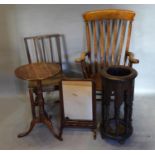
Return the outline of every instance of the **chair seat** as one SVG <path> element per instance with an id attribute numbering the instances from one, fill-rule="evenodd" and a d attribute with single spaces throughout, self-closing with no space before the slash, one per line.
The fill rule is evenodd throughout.
<path id="1" fill-rule="evenodd" d="M 55 76 L 50 78 L 48 78 L 44 80 L 42 80 L 42 85 L 43 89 L 44 87 L 48 87 L 52 86 L 59 85 L 59 81 L 60 82 L 63 77 L 64 79 L 64 74 L 60 73 Z M 29 81 L 28 86 L 30 88 L 36 88 L 37 86 L 37 82 L 35 81 Z"/>
<path id="2" fill-rule="evenodd" d="M 98 73 L 92 76 L 92 77 L 95 81 L 96 87 L 96 91 L 101 91 L 102 89 L 102 82 L 100 73 Z"/>

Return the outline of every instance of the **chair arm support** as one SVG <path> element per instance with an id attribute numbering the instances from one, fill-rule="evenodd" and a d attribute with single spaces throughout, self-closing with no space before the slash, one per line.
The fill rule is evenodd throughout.
<path id="1" fill-rule="evenodd" d="M 80 62 L 85 60 L 85 58 L 88 54 L 88 52 L 84 51 L 82 52 L 80 57 L 75 59 L 76 64 L 77 63 L 81 63 Z"/>
<path id="2" fill-rule="evenodd" d="M 139 60 L 135 58 L 134 59 L 134 54 L 131 52 L 126 52 L 126 54 L 128 57 L 130 62 L 136 64 L 140 63 L 139 62 Z"/>

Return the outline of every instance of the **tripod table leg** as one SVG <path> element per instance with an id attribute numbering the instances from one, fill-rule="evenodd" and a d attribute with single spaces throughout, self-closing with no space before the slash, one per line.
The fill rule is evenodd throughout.
<path id="1" fill-rule="evenodd" d="M 19 138 L 26 136 L 30 133 L 37 122 L 37 121 L 33 119 L 31 122 L 29 130 L 25 132 L 18 135 L 18 139 Z"/>

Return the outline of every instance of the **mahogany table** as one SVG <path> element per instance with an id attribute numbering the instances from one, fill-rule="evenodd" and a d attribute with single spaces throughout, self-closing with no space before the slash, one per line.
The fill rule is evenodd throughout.
<path id="1" fill-rule="evenodd" d="M 28 64 L 18 67 L 15 71 L 15 75 L 19 78 L 25 80 L 33 81 L 37 81 L 36 95 L 35 104 L 36 105 L 31 104 L 32 114 L 32 119 L 29 130 L 27 132 L 19 134 L 18 137 L 23 137 L 29 134 L 32 130 L 36 123 L 41 123 L 45 124 L 57 139 L 62 140 L 62 138 L 54 131 L 52 123 L 50 118 L 46 112 L 44 106 L 45 102 L 44 101 L 42 87 L 42 83 L 41 85 L 42 80 L 55 76 L 56 74 L 60 72 L 60 67 L 58 64 L 48 63 L 31 63 L 33 64 Z M 37 114 L 35 106 L 38 106 L 39 110 L 38 114 Z"/>

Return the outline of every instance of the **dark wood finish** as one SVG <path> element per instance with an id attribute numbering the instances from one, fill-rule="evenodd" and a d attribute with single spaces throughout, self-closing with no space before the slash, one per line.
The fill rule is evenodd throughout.
<path id="1" fill-rule="evenodd" d="M 95 89 L 95 82 L 91 80 L 85 80 L 73 79 L 75 80 L 71 79 L 68 79 L 64 80 L 60 83 L 60 90 L 61 106 L 61 128 L 60 137 L 62 136 L 63 128 L 67 127 L 76 128 L 88 128 L 92 129 L 92 130 L 94 134 L 94 139 L 96 139 L 96 129 L 97 125 L 96 120 L 96 106 Z M 82 120 L 67 118 L 65 118 L 64 109 L 64 107 L 63 92 L 62 83 L 63 81 L 72 81 L 70 82 L 75 81 L 75 82 L 78 81 L 88 81 L 92 82 L 92 111 L 93 109 L 92 114 L 92 118 L 93 116 L 92 120 Z"/>
<path id="2" fill-rule="evenodd" d="M 61 55 L 62 57 L 62 51 L 64 51 L 64 54 L 65 60 L 68 64 L 68 58 L 66 52 L 65 42 L 65 38 L 64 35 L 60 34 L 49 34 L 45 35 L 40 35 L 28 37 L 25 37 L 24 40 L 26 51 L 29 65 L 33 63 L 33 64 L 30 71 L 28 72 L 31 72 L 30 75 L 36 77 L 36 71 L 38 74 L 38 70 L 35 65 L 35 72 L 33 67 L 34 65 L 34 63 L 56 63 L 58 64 L 53 65 L 51 69 L 49 66 L 49 70 L 54 69 L 59 70 L 59 73 L 48 78 L 41 79 L 40 74 L 37 78 L 42 80 L 41 81 L 42 85 L 42 91 L 45 92 L 51 92 L 59 89 L 59 83 L 61 80 L 61 79 L 65 77 L 63 73 L 62 64 L 62 60 Z M 30 80 L 32 81 L 28 81 L 29 94 L 30 96 L 31 105 L 36 105 L 37 101 L 37 94 L 38 82 L 35 80 Z M 39 68 L 41 69 L 39 72 L 39 73 L 46 75 L 46 77 L 48 76 L 47 72 L 51 72 L 43 69 L 44 68 Z M 59 64 L 59 69 L 55 66 L 58 66 Z M 29 79 L 28 77 L 25 78 Z"/>
<path id="3" fill-rule="evenodd" d="M 51 122 L 50 118 L 46 112 L 44 106 L 45 102 L 44 102 L 42 86 L 41 81 L 46 78 L 54 76 L 59 72 L 60 72 L 60 66 L 56 64 L 44 63 L 34 63 L 30 64 L 24 65 L 15 70 L 15 73 L 18 78 L 25 80 L 33 80 L 37 81 L 37 87 L 35 90 L 35 94 L 36 96 L 34 101 L 33 94 L 34 90 L 33 89 L 29 89 L 30 98 L 31 102 L 32 118 L 32 119 L 29 130 L 26 132 L 18 135 L 18 137 L 23 137 L 29 134 L 32 130 L 36 123 L 41 123 L 45 124 L 57 139 L 62 140 L 62 139 L 59 135 L 61 134 L 56 134 L 53 128 L 52 122 Z M 39 111 L 39 113 L 36 112 L 36 107 L 38 107 Z"/>
<path id="4" fill-rule="evenodd" d="M 103 88 L 103 92 L 102 113 L 102 120 L 100 129 L 102 137 L 103 138 L 111 138 L 117 140 L 121 143 L 125 143 L 123 142 L 131 135 L 133 131 L 132 122 L 132 110 L 134 91 L 134 81 L 137 74 L 136 70 L 133 69 L 129 67 L 121 66 L 111 66 L 102 71 L 102 78 L 103 82 L 102 84 Z M 123 107 L 124 105 L 124 110 L 120 107 Z"/>
<path id="5" fill-rule="evenodd" d="M 83 14 L 83 18 L 86 25 L 86 33 L 87 47 L 86 51 L 82 53 L 80 58 L 76 59 L 76 62 L 81 64 L 82 71 L 85 78 L 94 78 L 95 81 L 96 79 L 96 86 L 100 85 L 101 86 L 101 81 L 100 83 L 98 82 L 102 80 L 99 80 L 95 77 L 100 77 L 101 79 L 101 76 L 97 76 L 101 73 L 99 71 L 108 66 L 115 65 L 119 65 L 130 66 L 131 68 L 132 64 L 140 63 L 139 62 L 139 60 L 134 58 L 134 57 L 133 53 L 130 53 L 129 50 L 131 34 L 132 24 L 135 16 L 135 12 L 129 10 L 107 9 L 108 10 L 103 10 L 89 11 Z M 97 91 L 102 91 L 101 87 L 95 87 Z"/>

